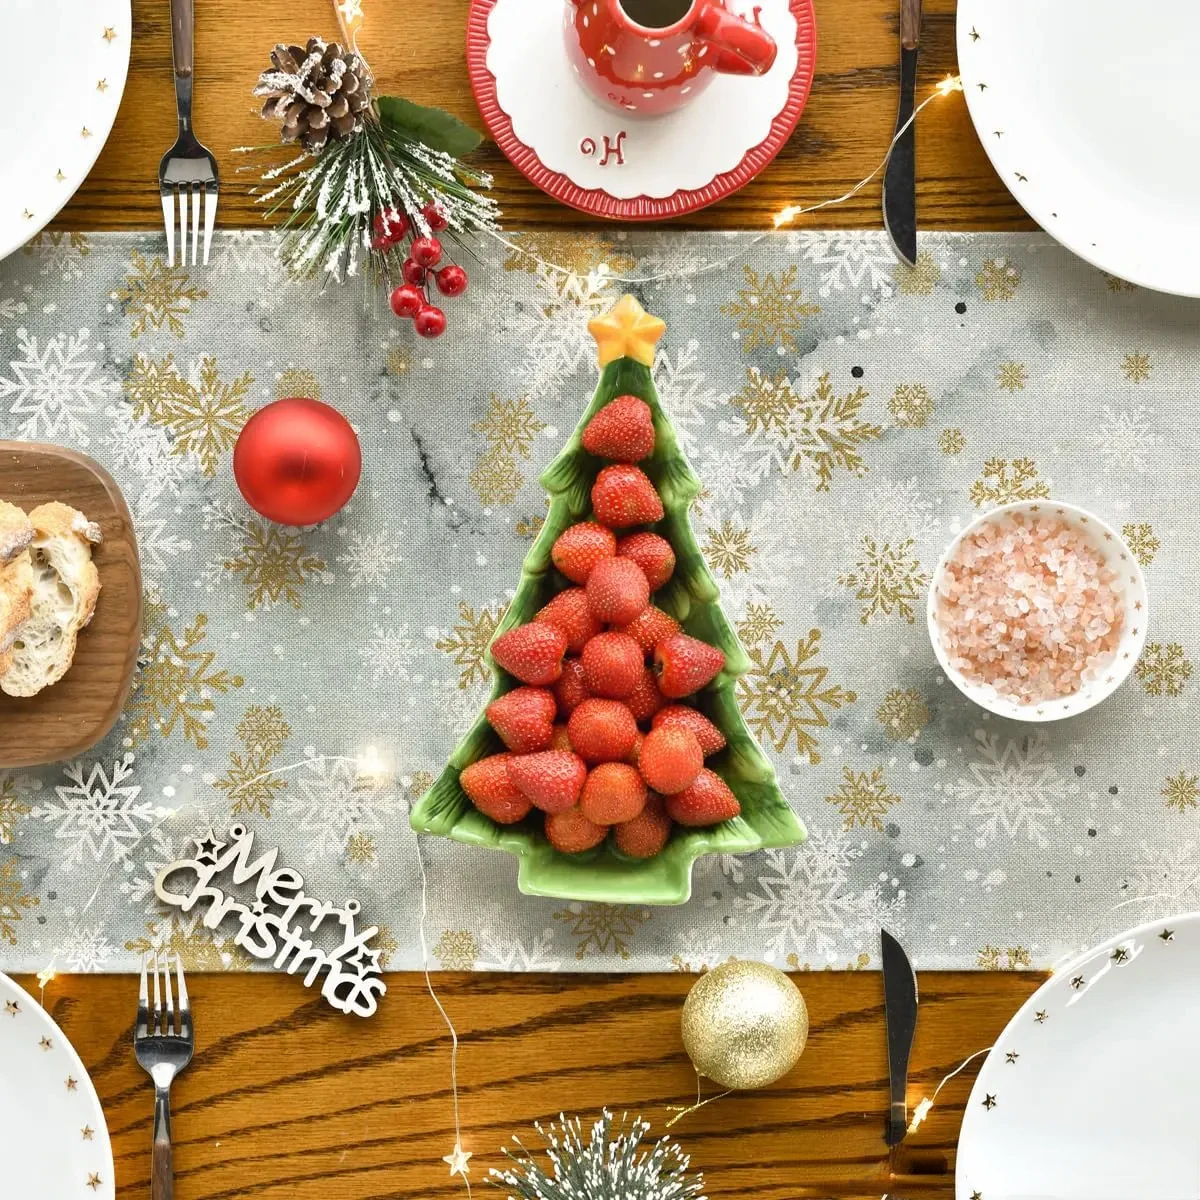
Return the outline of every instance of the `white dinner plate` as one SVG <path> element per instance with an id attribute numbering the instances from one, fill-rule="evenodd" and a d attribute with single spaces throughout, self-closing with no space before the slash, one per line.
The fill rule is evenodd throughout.
<path id="1" fill-rule="evenodd" d="M 1200 40 L 1200 5 L 1194 0 L 1160 0 L 1131 4 L 1126 0 L 959 0 L 957 23 L 959 69 L 975 128 L 999 175 L 1031 218 L 1075 253 L 1118 277 L 1162 292 L 1200 296 L 1200 118 L 1196 95 Z"/>
<path id="2" fill-rule="evenodd" d="M 0 974 L 0 1195 L 18 1200 L 112 1200 L 115 1195 L 114 1168 L 108 1132 L 98 1097 L 83 1064 L 61 1030 L 35 1000 L 6 976 Z"/>
<path id="3" fill-rule="evenodd" d="M 1114 938 L 1056 972 L 1015 1015 L 988 1056 L 971 1093 L 959 1138 L 956 1200 L 1196 1200 L 1200 1193 L 1200 1031 L 1200 913 L 1141 926 Z"/>
<path id="4" fill-rule="evenodd" d="M 126 81 L 131 41 L 131 0 L 4 0 L 0 7 L 4 46 L 4 100 L 0 107 L 0 259 L 37 234 L 73 195 L 94 164 L 112 128 Z"/>

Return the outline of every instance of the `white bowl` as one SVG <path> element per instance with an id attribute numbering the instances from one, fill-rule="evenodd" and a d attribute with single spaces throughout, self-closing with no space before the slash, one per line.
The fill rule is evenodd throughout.
<path id="1" fill-rule="evenodd" d="M 934 570 L 927 598 L 927 625 L 934 653 L 944 673 L 964 695 L 985 709 L 999 716 L 1022 721 L 1042 723 L 1080 714 L 1106 699 L 1125 681 L 1140 656 L 1147 636 L 1148 602 L 1145 580 L 1136 558 L 1119 533 L 1094 514 L 1076 506 L 1052 500 L 1015 502 L 992 509 L 971 521 L 947 546 Z M 950 665 L 941 641 L 936 617 L 938 585 L 949 561 L 955 556 L 962 540 L 989 524 L 998 525 L 1013 515 L 1057 517 L 1086 536 L 1090 543 L 1103 555 L 1106 565 L 1118 571 L 1116 585 L 1124 603 L 1124 628 L 1110 669 L 1075 693 L 1037 704 L 1022 704 L 998 694 L 993 686 L 968 683 L 960 671 Z"/>

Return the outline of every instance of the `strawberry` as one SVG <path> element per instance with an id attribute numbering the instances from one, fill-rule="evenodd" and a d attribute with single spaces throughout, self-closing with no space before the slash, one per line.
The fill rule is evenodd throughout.
<path id="1" fill-rule="evenodd" d="M 636 768 L 638 764 L 642 745 L 646 736 L 639 730 L 637 734 L 633 745 L 629 752 L 625 757 L 623 761 Z"/>
<path id="2" fill-rule="evenodd" d="M 650 721 L 666 702 L 658 688 L 656 678 L 652 670 L 642 665 L 640 669 L 641 673 L 633 689 L 624 700 L 637 722 Z M 641 652 L 639 648 L 639 663 Z"/>
<path id="3" fill-rule="evenodd" d="M 556 595 L 535 615 L 534 620 L 559 627 L 567 635 L 567 651 L 577 655 L 589 639 L 601 631 L 602 624 L 592 613 L 585 590 L 581 587 L 567 588 Z"/>
<path id="4" fill-rule="evenodd" d="M 623 760 L 634 746 L 638 732 L 635 720 L 626 706 L 618 701 L 598 698 L 588 698 L 578 705 L 569 717 L 568 730 L 573 749 L 588 763 Z"/>
<path id="5" fill-rule="evenodd" d="M 704 755 L 707 756 L 724 748 L 726 744 L 726 739 L 719 729 L 706 717 L 696 709 L 683 705 L 668 705 L 653 716 L 652 729 L 671 726 L 689 729 L 696 738 Z"/>
<path id="6" fill-rule="evenodd" d="M 614 837 L 618 850 L 629 857 L 642 859 L 654 857 L 662 850 L 670 836 L 672 822 L 666 814 L 662 798 L 651 792 L 641 813 L 631 820 L 617 825 L 614 831 Z"/>
<path id="7" fill-rule="evenodd" d="M 648 531 L 639 531 L 618 539 L 616 550 L 618 556 L 632 560 L 641 568 L 648 580 L 651 592 L 656 591 L 670 579 L 676 565 L 676 556 L 669 542 L 659 535 Z"/>
<path id="8" fill-rule="evenodd" d="M 637 770 L 625 763 L 607 762 L 594 767 L 588 773 L 579 801 L 579 811 L 588 819 L 598 825 L 614 825 L 633 819 L 642 811 L 647 799 L 647 789 Z"/>
<path id="9" fill-rule="evenodd" d="M 661 499 L 648 476 L 638 467 L 623 464 L 605 467 L 598 474 L 591 491 L 591 499 L 596 520 L 611 528 L 621 528 L 634 525 L 652 523 L 662 519 L 664 512 Z"/>
<path id="10" fill-rule="evenodd" d="M 590 574 L 586 588 L 587 599 L 593 616 L 599 621 L 610 624 L 625 624 L 635 619 L 648 604 L 650 588 L 646 577 L 639 567 L 629 559 L 613 558 L 599 563 Z"/>
<path id="11" fill-rule="evenodd" d="M 556 723 L 552 728 L 552 737 L 548 749 L 553 750 L 561 750 L 572 751 L 568 728 L 565 723 Z"/>
<path id="12" fill-rule="evenodd" d="M 622 395 L 609 402 L 592 417 L 585 428 L 581 439 L 584 449 L 600 457 L 630 463 L 636 462 L 648 456 L 654 450 L 655 438 L 651 410 L 643 400 L 631 395 Z"/>
<path id="13" fill-rule="evenodd" d="M 667 726 L 652 730 L 645 737 L 639 758 L 638 768 L 643 778 L 650 787 L 666 796 L 678 793 L 692 784 L 703 767 L 704 758 L 698 740 L 689 730 L 676 726 Z"/>
<path id="14" fill-rule="evenodd" d="M 643 654 L 637 643 L 630 636 L 616 632 L 605 632 L 592 637 L 584 647 L 581 659 L 584 683 L 592 695 L 615 699 L 625 698 L 634 690 L 644 669 Z"/>
<path id="15" fill-rule="evenodd" d="M 585 681 L 583 664 L 579 658 L 569 658 L 564 661 L 562 674 L 554 686 L 553 692 L 562 716 L 569 717 L 576 707 L 591 694 Z"/>
<path id="16" fill-rule="evenodd" d="M 725 657 L 722 651 L 695 638 L 679 633 L 666 638 L 656 644 L 654 652 L 655 668 L 659 676 L 659 687 L 664 696 L 675 699 L 691 694 L 710 682 L 723 669 Z"/>
<path id="17" fill-rule="evenodd" d="M 615 556 L 616 536 L 602 525 L 592 522 L 580 522 L 569 527 L 558 536 L 551 548 L 551 557 L 556 568 L 571 581 L 583 585 L 597 562 Z"/>
<path id="18" fill-rule="evenodd" d="M 547 813 L 563 812 L 575 806 L 587 775 L 586 765 L 577 755 L 565 750 L 549 750 L 538 753 L 510 756 L 507 765 L 509 780 L 536 807 Z"/>
<path id="19" fill-rule="evenodd" d="M 681 627 L 675 619 L 661 609 L 648 604 L 633 620 L 619 627 L 619 630 L 634 638 L 647 656 L 651 656 L 657 643 L 674 634 L 681 632 Z"/>
<path id="20" fill-rule="evenodd" d="M 507 767 L 513 755 L 501 753 L 483 758 L 471 764 L 462 771 L 459 778 L 461 786 L 478 810 L 499 824 L 512 824 L 524 818 L 532 807 L 531 802 L 514 786 L 509 777 Z"/>
<path id="21" fill-rule="evenodd" d="M 532 622 L 513 628 L 498 638 L 491 644 L 491 655 L 497 665 L 526 684 L 542 686 L 552 683 L 561 676 L 562 658 L 566 650 L 567 636 L 559 627 L 538 622 Z"/>
<path id="22" fill-rule="evenodd" d="M 520 754 L 543 750 L 549 746 L 552 735 L 552 727 L 556 714 L 556 702 L 553 694 L 546 689 L 530 687 L 517 687 L 494 700 L 486 708 L 487 719 L 510 751 Z"/>
<path id="23" fill-rule="evenodd" d="M 691 785 L 667 798 L 666 809 L 668 816 L 677 823 L 688 826 L 710 826 L 740 815 L 740 805 L 736 797 L 722 778 L 709 769 L 702 769 Z"/>
<path id="24" fill-rule="evenodd" d="M 576 807 L 561 813 L 547 814 L 545 821 L 545 831 L 547 839 L 554 848 L 563 853 L 579 853 L 593 848 L 601 843 L 607 835 L 607 829 L 590 821 Z"/>

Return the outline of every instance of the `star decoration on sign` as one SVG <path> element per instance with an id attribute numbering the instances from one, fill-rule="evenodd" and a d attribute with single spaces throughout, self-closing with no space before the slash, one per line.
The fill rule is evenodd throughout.
<path id="1" fill-rule="evenodd" d="M 10 1016 L 14 1017 L 20 1012 L 19 1003 L 16 1001 L 5 1001 L 5 1013 Z"/>
<path id="2" fill-rule="evenodd" d="M 1110 956 L 1113 962 L 1118 964 L 1126 962 L 1129 957 L 1128 951 L 1123 947 L 1117 947 Z"/>
<path id="3" fill-rule="evenodd" d="M 1019 1056 L 1019 1052 L 1006 1052 L 1006 1064 L 1015 1064 L 1018 1060 Z"/>
<path id="4" fill-rule="evenodd" d="M 356 952 L 346 960 L 347 964 L 356 970 L 362 975 L 372 972 L 379 972 L 381 951 L 375 949 L 371 949 L 365 946 L 360 946 Z"/>
<path id="5" fill-rule="evenodd" d="M 994 1094 L 985 1094 L 985 1097 L 982 1103 L 984 1108 L 989 1111 L 996 1107 L 997 1102 Z"/>
<path id="6" fill-rule="evenodd" d="M 472 1156 L 471 1152 L 466 1152 L 462 1150 L 460 1142 L 456 1141 L 451 1153 L 443 1157 L 443 1161 L 449 1165 L 451 1177 L 460 1173 L 465 1179 L 469 1173 L 469 1160 Z"/>
<path id="7" fill-rule="evenodd" d="M 1157 937 L 1164 942 L 1172 942 L 1174 938 L 1174 931 L 1166 928 L 1164 928 L 1162 932 Z"/>
<path id="8" fill-rule="evenodd" d="M 216 862 L 218 852 L 225 847 L 226 843 L 219 841 L 216 837 L 211 826 L 203 837 L 196 837 L 192 839 L 197 849 L 197 862 Z"/>
<path id="9" fill-rule="evenodd" d="M 588 330 L 597 343 L 601 368 L 622 357 L 628 357 L 649 367 L 653 366 L 655 346 L 665 332 L 665 322 L 660 318 L 648 314 L 634 296 L 625 294 L 607 314 L 591 318 L 588 323 Z"/>
<path id="10" fill-rule="evenodd" d="M 265 914 L 267 910 L 266 902 L 258 900 L 251 905 L 251 911 L 254 916 L 261 916 Z"/>

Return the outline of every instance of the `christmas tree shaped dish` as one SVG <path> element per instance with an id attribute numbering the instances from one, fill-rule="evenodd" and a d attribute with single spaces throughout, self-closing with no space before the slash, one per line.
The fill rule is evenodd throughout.
<path id="1" fill-rule="evenodd" d="M 708 827 L 674 826 L 664 847 L 653 858 L 631 858 L 620 852 L 613 837 L 580 854 L 561 853 L 548 842 L 538 809 L 516 824 L 498 824 L 475 808 L 459 780 L 465 769 L 507 749 L 483 712 L 455 750 L 442 773 L 411 811 L 412 828 L 471 845 L 506 851 L 520 856 L 518 886 L 524 894 L 609 903 L 680 904 L 690 897 L 692 863 L 704 854 L 736 854 L 802 842 L 806 831 L 780 792 L 774 769 L 744 723 L 735 698 L 735 680 L 751 666 L 719 601 L 719 593 L 694 536 L 687 511 L 702 486 L 679 447 L 675 432 L 659 401 L 651 376 L 655 345 L 666 327 L 627 295 L 609 313 L 588 323 L 598 344 L 601 377 L 593 399 L 564 448 L 540 477 L 552 500 L 545 523 L 525 559 L 518 588 L 492 641 L 530 622 L 556 594 L 573 585 L 558 572 L 550 552 L 564 529 L 593 518 L 592 488 L 606 461 L 584 449 L 583 433 L 591 418 L 618 397 L 636 396 L 649 407 L 654 433 L 653 452 L 638 463 L 660 495 L 664 516 L 651 527 L 669 542 L 675 554 L 675 570 L 651 602 L 677 620 L 683 633 L 723 652 L 725 662 L 719 673 L 686 701 L 719 728 L 726 744 L 703 763 L 727 784 L 741 810 L 737 816 Z M 523 685 L 494 661 L 493 700 Z"/>

